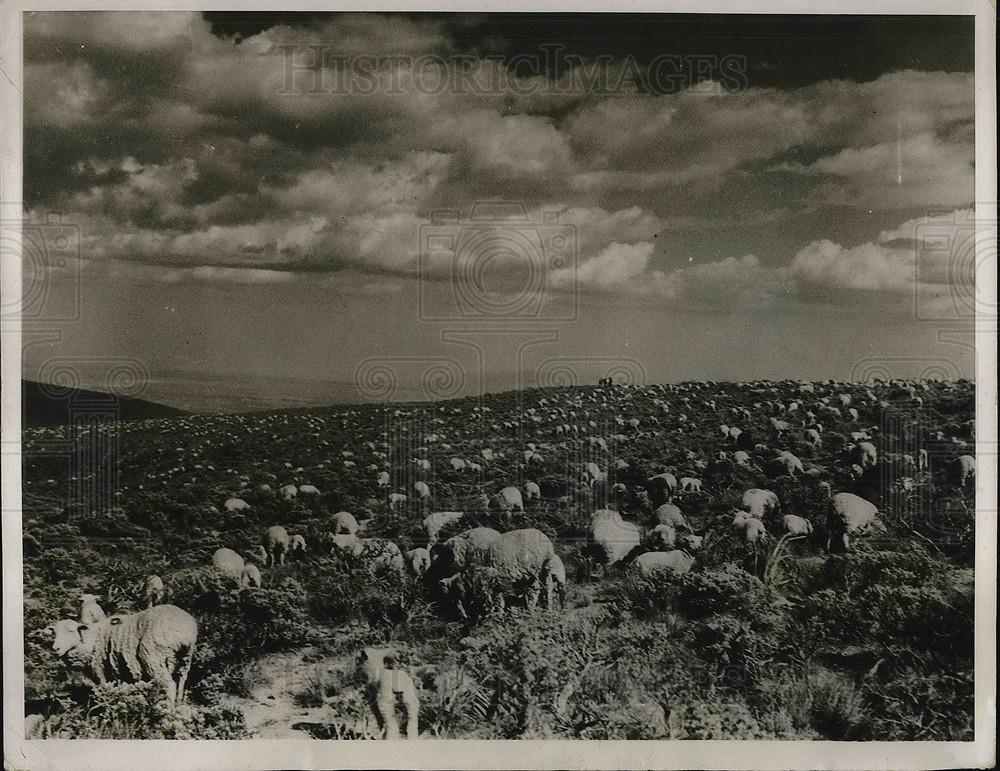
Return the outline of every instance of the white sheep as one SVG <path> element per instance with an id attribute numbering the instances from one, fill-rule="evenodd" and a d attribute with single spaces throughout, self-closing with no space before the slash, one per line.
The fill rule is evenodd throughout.
<path id="1" fill-rule="evenodd" d="M 351 534 L 359 532 L 360 528 L 359 524 L 354 516 L 350 512 L 344 511 L 339 511 L 332 516 L 334 533 L 349 533 Z"/>
<path id="2" fill-rule="evenodd" d="M 258 588 L 262 587 L 262 577 L 259 568 L 251 562 L 245 565 L 240 578 L 240 587 L 247 588 L 253 587 Z"/>
<path id="3" fill-rule="evenodd" d="M 85 669 L 96 682 L 103 684 L 110 680 L 129 682 L 151 680 L 164 688 L 170 706 L 183 701 L 185 684 L 190 669 L 198 634 L 196 621 L 190 614 L 172 605 L 159 605 L 134 614 L 113 616 L 91 625 L 69 620 L 61 620 L 50 627 L 54 633 L 53 649 L 57 655 L 66 659 L 71 665 Z"/>
<path id="4" fill-rule="evenodd" d="M 279 489 L 279 493 L 285 501 L 290 501 L 296 498 L 298 493 L 298 488 L 293 484 L 288 484 L 283 486 Z"/>
<path id="5" fill-rule="evenodd" d="M 290 547 L 290 537 L 287 531 L 283 526 L 277 525 L 271 527 L 263 534 L 261 544 L 264 548 L 267 554 L 267 567 L 273 567 L 276 565 L 284 565 L 286 557 Z"/>
<path id="6" fill-rule="evenodd" d="M 291 536 L 289 548 L 289 553 L 300 558 L 305 556 L 307 549 L 307 545 L 304 536 L 300 534 L 295 534 Z"/>
<path id="7" fill-rule="evenodd" d="M 84 624 L 90 625 L 98 623 L 106 618 L 106 614 L 98 603 L 99 596 L 93 594 L 85 593 L 80 596 L 81 609 L 80 612 L 80 621 Z"/>
<path id="8" fill-rule="evenodd" d="M 144 587 L 144 595 L 145 607 L 149 608 L 162 603 L 165 595 L 165 587 L 162 578 L 158 575 L 153 574 L 147 577 Z"/>
<path id="9" fill-rule="evenodd" d="M 419 700 L 413 679 L 407 672 L 395 668 L 396 653 L 392 649 L 367 647 L 359 653 L 359 666 L 364 675 L 366 687 L 366 695 L 387 740 L 398 739 L 400 734 L 398 720 L 396 713 L 397 699 L 401 700 L 406 710 L 406 739 L 414 739 L 418 737 Z"/>
<path id="10" fill-rule="evenodd" d="M 401 493 L 391 493 L 388 497 L 388 502 L 391 507 L 395 508 L 404 504 L 408 501 L 408 495 Z"/>
<path id="11" fill-rule="evenodd" d="M 507 513 L 514 511 L 524 511 L 524 505 L 522 495 L 519 489 L 513 486 L 507 486 L 502 489 L 489 500 L 489 510 Z"/>
<path id="12" fill-rule="evenodd" d="M 320 495 L 320 490 L 316 486 L 309 484 L 304 484 L 299 487 L 299 493 L 303 495 L 310 496 L 316 496 Z"/>
<path id="13" fill-rule="evenodd" d="M 966 486 L 971 480 L 974 480 L 976 472 L 976 458 L 970 455 L 963 455 L 954 459 L 951 468 L 953 478 L 956 484 L 962 487 Z"/>
<path id="14" fill-rule="evenodd" d="M 239 584 L 242 583 L 245 566 L 245 562 L 242 556 L 233 550 L 226 548 L 220 548 L 215 551 L 212 557 L 212 566 L 223 576 Z"/>
<path id="15" fill-rule="evenodd" d="M 414 490 L 420 499 L 425 499 L 431 497 L 431 491 L 429 486 L 426 482 L 418 480 L 413 486 Z"/>
<path id="16" fill-rule="evenodd" d="M 671 473 L 665 472 L 653 476 L 646 481 L 645 486 L 650 498 L 654 504 L 659 505 L 668 501 L 672 496 L 678 485 L 677 478 Z"/>
<path id="17" fill-rule="evenodd" d="M 418 577 L 425 575 L 431 564 L 431 557 L 430 552 L 425 548 L 419 547 L 408 551 L 404 553 L 407 569 L 414 575 Z"/>
<path id="18" fill-rule="evenodd" d="M 681 575 L 690 571 L 695 561 L 694 557 L 684 550 L 676 549 L 668 552 L 648 552 L 640 555 L 630 564 L 630 569 L 645 577 L 651 576 L 656 573 L 666 571 L 676 575 Z"/>
<path id="19" fill-rule="evenodd" d="M 567 583 L 567 576 L 564 563 L 558 555 L 553 554 L 547 564 L 546 587 L 546 606 L 551 609 L 555 607 L 556 600 L 559 608 L 564 608 Z"/>
<path id="20" fill-rule="evenodd" d="M 744 492 L 742 499 L 742 505 L 751 515 L 759 519 L 763 519 L 769 513 L 779 507 L 779 498 L 775 492 L 763 489 L 752 488 Z"/>
<path id="21" fill-rule="evenodd" d="M 792 514 L 783 515 L 782 521 L 786 532 L 791 536 L 807 536 L 813 534 L 813 526 L 810 521 L 802 517 Z"/>
<path id="22" fill-rule="evenodd" d="M 644 539 L 643 529 L 637 524 L 623 520 L 618 511 L 603 509 L 592 514 L 588 543 L 588 552 L 602 564 L 607 567 L 623 562 L 627 557 L 640 547 Z"/>
<path id="23" fill-rule="evenodd" d="M 443 512 L 434 512 L 425 517 L 422 523 L 428 538 L 428 548 L 432 547 L 438 540 L 440 534 L 443 529 L 453 526 L 464 517 L 464 512 L 458 511 L 447 511 Z"/>
<path id="24" fill-rule="evenodd" d="M 525 483 L 524 488 L 524 498 L 529 501 L 540 499 L 541 495 L 540 486 L 534 482 L 530 481 Z"/>
<path id="25" fill-rule="evenodd" d="M 500 539 L 501 535 L 498 531 L 487 527 L 476 527 L 458 534 L 448 539 L 443 543 L 437 543 L 431 551 L 433 562 L 458 570 L 480 561 L 489 550 L 492 544 Z"/>
<path id="26" fill-rule="evenodd" d="M 840 492 L 832 496 L 832 504 L 828 529 L 830 533 L 829 548 L 839 546 L 845 550 L 849 548 L 850 536 L 866 534 L 873 532 L 884 532 L 884 525 L 878 518 L 878 510 L 876 506 L 863 498 L 852 493 Z"/>
<path id="27" fill-rule="evenodd" d="M 655 510 L 653 514 L 653 521 L 658 524 L 669 525 L 675 528 L 688 528 L 688 524 L 680 509 L 675 504 L 669 503 L 664 503 Z"/>
<path id="28" fill-rule="evenodd" d="M 691 477 L 682 477 L 679 481 L 682 492 L 701 492 L 702 488 L 702 481 L 699 479 Z"/>
<path id="29" fill-rule="evenodd" d="M 378 487 L 388 487 L 390 483 L 390 477 L 389 473 L 385 471 L 381 471 L 377 476 L 376 480 Z"/>
<path id="30" fill-rule="evenodd" d="M 234 497 L 226 500 L 224 507 L 227 512 L 234 513 L 248 510 L 252 507 L 244 500 L 239 498 Z"/>

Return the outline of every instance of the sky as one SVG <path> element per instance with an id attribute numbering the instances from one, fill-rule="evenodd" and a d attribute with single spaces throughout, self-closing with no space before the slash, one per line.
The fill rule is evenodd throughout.
<path id="1" fill-rule="evenodd" d="M 700 379 L 954 377 L 973 374 L 974 251 L 968 246 L 974 193 L 973 20 L 965 17 L 765 17 L 645 15 L 118 13 L 36 12 L 24 15 L 24 204 L 27 220 L 26 301 L 24 376 L 45 380 L 71 372 L 81 386 L 101 387 L 122 364 L 139 373 L 134 394 L 193 410 L 237 410 L 324 403 L 438 398 L 538 385 L 591 383 L 607 373 L 636 384 Z"/>

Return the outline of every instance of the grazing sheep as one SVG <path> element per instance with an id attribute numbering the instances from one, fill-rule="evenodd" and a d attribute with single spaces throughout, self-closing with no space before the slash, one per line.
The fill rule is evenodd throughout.
<path id="1" fill-rule="evenodd" d="M 755 517 L 750 517 L 744 521 L 743 530 L 745 539 L 747 543 L 755 545 L 758 543 L 766 543 L 770 537 L 763 522 L 759 519 Z"/>
<path id="2" fill-rule="evenodd" d="M 358 664 L 365 678 L 366 695 L 387 740 L 399 739 L 399 721 L 396 715 L 397 699 L 401 700 L 406 710 L 406 738 L 415 740 L 418 736 L 419 699 L 413 679 L 407 672 L 395 668 L 396 654 L 392 649 L 367 647 L 359 653 Z"/>
<path id="3" fill-rule="evenodd" d="M 529 610 L 533 610 L 537 605 L 542 586 L 546 584 L 550 561 L 555 555 L 554 547 L 550 539 L 542 532 L 533 528 L 525 528 L 502 534 L 500 538 L 492 542 L 484 555 L 483 564 L 497 571 L 498 575 L 507 587 L 519 593 L 526 588 L 526 605 Z"/>
<path id="4" fill-rule="evenodd" d="M 467 466 L 466 460 L 456 457 L 450 458 L 450 465 L 454 471 L 458 471 L 465 470 Z"/>
<path id="5" fill-rule="evenodd" d="M 144 587 L 144 596 L 145 606 L 147 609 L 151 607 L 162 603 L 165 595 L 165 588 L 164 583 L 161 577 L 155 574 L 147 577 Z"/>
<path id="6" fill-rule="evenodd" d="M 388 487 L 390 483 L 390 476 L 388 472 L 382 470 L 377 476 L 376 482 L 379 487 Z"/>
<path id="7" fill-rule="evenodd" d="M 516 510 L 523 512 L 524 508 L 523 499 L 520 491 L 517 487 L 511 486 L 507 486 L 502 489 L 489 500 L 489 510 L 509 513 Z"/>
<path id="8" fill-rule="evenodd" d="M 780 503 L 777 494 L 768 490 L 755 488 L 751 488 L 744 493 L 742 500 L 743 507 L 753 516 L 759 519 L 763 519 L 770 512 L 778 509 Z"/>
<path id="9" fill-rule="evenodd" d="M 414 575 L 418 577 L 425 575 L 431 564 L 431 555 L 427 548 L 415 548 L 404 553 L 407 569 Z"/>
<path id="10" fill-rule="evenodd" d="M 283 526 L 276 525 L 269 528 L 262 537 L 262 544 L 267 554 L 266 567 L 275 567 L 275 565 L 284 565 L 286 557 L 290 547 L 290 537 L 287 531 Z"/>
<path id="11" fill-rule="evenodd" d="M 813 534 L 813 526 L 810 521 L 802 517 L 791 514 L 786 514 L 782 519 L 786 533 L 792 536 L 807 536 Z"/>
<path id="12" fill-rule="evenodd" d="M 307 549 L 307 545 L 304 536 L 300 534 L 291 535 L 289 550 L 289 554 L 300 558 L 305 556 Z"/>
<path id="13" fill-rule="evenodd" d="M 428 536 L 428 548 L 431 548 L 438 541 L 440 533 L 446 528 L 450 528 L 460 521 L 465 516 L 463 511 L 447 511 L 445 512 L 435 512 L 430 514 L 423 519 L 423 526 Z"/>
<path id="14" fill-rule="evenodd" d="M 478 527 L 465 531 L 438 544 L 431 550 L 432 560 L 446 570 L 460 570 L 466 566 L 481 561 L 488 552 L 492 544 L 500 539 L 501 534 L 492 528 Z"/>
<path id="15" fill-rule="evenodd" d="M 234 513 L 248 510 L 252 507 L 244 500 L 236 497 L 226 500 L 224 507 L 227 512 Z"/>
<path id="16" fill-rule="evenodd" d="M 702 483 L 700 479 L 689 477 L 682 477 L 679 481 L 682 492 L 701 492 L 702 488 Z"/>
<path id="17" fill-rule="evenodd" d="M 831 550 L 849 550 L 850 536 L 865 534 L 878 531 L 884 531 L 884 526 L 878 518 L 878 509 L 874 504 L 852 493 L 841 492 L 833 495 L 828 528 L 831 536 L 827 547 Z"/>
<path id="18" fill-rule="evenodd" d="M 406 566 L 401 550 L 395 543 L 387 539 L 381 538 L 359 539 L 360 545 L 360 556 L 365 559 L 370 570 L 391 570 L 401 573 L 405 572 Z"/>
<path id="19" fill-rule="evenodd" d="M 623 520 L 617 511 L 603 509 L 595 512 L 592 516 L 587 549 L 588 553 L 601 564 L 607 567 L 620 563 L 640 547 L 644 539 L 642 528 L 637 524 Z"/>
<path id="20" fill-rule="evenodd" d="M 749 468 L 751 464 L 751 460 L 750 455 L 745 451 L 739 450 L 733 453 L 733 458 L 736 464 L 745 467 Z"/>
<path id="21" fill-rule="evenodd" d="M 772 470 L 777 470 L 776 476 L 784 474 L 794 477 L 796 472 L 800 474 L 804 472 L 803 464 L 799 458 L 790 452 L 782 451 L 771 461 Z"/>
<path id="22" fill-rule="evenodd" d="M 431 497 L 431 491 L 426 482 L 420 481 L 416 481 L 413 486 L 415 491 L 420 499 L 425 499 Z"/>
<path id="23" fill-rule="evenodd" d="M 639 555 L 629 567 L 646 578 L 656 573 L 666 571 L 676 575 L 682 575 L 690 571 L 695 561 L 694 557 L 684 550 L 677 549 L 666 552 L 649 552 Z"/>
<path id="24" fill-rule="evenodd" d="M 245 565 L 240 580 L 240 585 L 243 589 L 252 587 L 259 588 L 262 586 L 262 577 L 259 568 L 255 565 L 251 563 Z"/>
<path id="25" fill-rule="evenodd" d="M 288 484 L 283 486 L 279 489 L 279 493 L 285 501 L 290 501 L 296 498 L 298 493 L 298 488 L 293 484 Z"/>
<path id="26" fill-rule="evenodd" d="M 676 528 L 688 528 L 688 524 L 681 511 L 675 504 L 670 503 L 666 503 L 656 508 L 653 514 L 653 521 L 657 524 L 669 525 Z"/>
<path id="27" fill-rule="evenodd" d="M 877 465 L 877 451 L 875 446 L 870 442 L 862 441 L 854 448 L 855 458 L 856 462 L 864 469 Z"/>
<path id="28" fill-rule="evenodd" d="M 220 548 L 215 551 L 212 558 L 212 564 L 215 570 L 223 576 L 239 584 L 242 580 L 245 567 L 245 562 L 242 556 L 231 549 L 225 548 Z"/>
<path id="29" fill-rule="evenodd" d="M 186 679 L 190 669 L 197 639 L 197 623 L 191 615 L 173 605 L 159 605 L 134 614 L 113 616 L 91 625 L 69 620 L 61 620 L 50 627 L 54 632 L 53 651 L 72 665 L 85 669 L 96 682 L 101 684 L 111 681 L 132 682 L 150 680 L 162 686 L 171 706 L 183 700 Z"/>
<path id="30" fill-rule="evenodd" d="M 106 615 L 98 603 L 99 596 L 85 593 L 80 596 L 81 607 L 80 614 L 80 619 L 83 624 L 96 624 L 105 619 Z"/>
<path id="31" fill-rule="evenodd" d="M 529 501 L 541 499 L 541 491 L 539 486 L 536 482 L 525 482 L 524 489 L 524 498 Z"/>
<path id="32" fill-rule="evenodd" d="M 339 511 L 333 515 L 333 533 L 345 533 L 352 534 L 357 533 L 361 529 L 355 517 L 350 512 L 344 511 Z"/>
<path id="33" fill-rule="evenodd" d="M 655 551 L 668 551 L 676 548 L 677 544 L 677 531 L 675 527 L 669 524 L 659 524 L 646 533 L 643 544 L 646 548 Z"/>
<path id="34" fill-rule="evenodd" d="M 406 503 L 408 500 L 408 496 L 404 494 L 400 493 L 391 493 L 388 497 L 388 502 L 390 506 L 394 508 Z"/>
<path id="35" fill-rule="evenodd" d="M 320 491 L 316 486 L 309 484 L 304 484 L 299 487 L 299 493 L 303 495 L 309 496 L 313 496 L 320 495 Z"/>

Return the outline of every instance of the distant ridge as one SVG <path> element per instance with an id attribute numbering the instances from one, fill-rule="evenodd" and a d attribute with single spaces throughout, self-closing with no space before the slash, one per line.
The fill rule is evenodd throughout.
<path id="1" fill-rule="evenodd" d="M 69 424 L 71 412 L 89 412 L 114 416 L 123 421 L 173 417 L 190 414 L 183 410 L 157 403 L 135 398 L 117 396 L 109 393 L 84 389 L 65 388 L 22 379 L 22 427 L 26 428 Z"/>

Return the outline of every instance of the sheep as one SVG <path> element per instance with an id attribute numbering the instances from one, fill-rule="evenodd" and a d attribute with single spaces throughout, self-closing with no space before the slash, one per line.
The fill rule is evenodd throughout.
<path id="1" fill-rule="evenodd" d="M 786 532 L 791 536 L 807 536 L 813 534 L 813 526 L 810 521 L 802 517 L 791 514 L 783 515 L 782 521 Z"/>
<path id="2" fill-rule="evenodd" d="M 750 517 L 745 520 L 743 526 L 744 537 L 747 543 L 755 545 L 758 543 L 766 543 L 770 537 L 763 522 L 759 519 L 755 517 Z"/>
<path id="3" fill-rule="evenodd" d="M 856 462 L 863 468 L 874 467 L 877 463 L 877 451 L 874 445 L 870 442 L 862 441 L 854 448 Z"/>
<path id="4" fill-rule="evenodd" d="M 228 513 L 234 513 L 249 510 L 251 507 L 245 500 L 235 497 L 226 500 L 224 507 Z"/>
<path id="5" fill-rule="evenodd" d="M 298 488 L 293 484 L 288 484 L 283 486 L 279 489 L 279 493 L 285 501 L 290 501 L 296 498 L 298 493 Z"/>
<path id="6" fill-rule="evenodd" d="M 401 700 L 406 710 L 406 739 L 414 739 L 418 737 L 419 700 L 413 679 L 407 672 L 395 668 L 396 653 L 392 649 L 367 647 L 358 654 L 358 666 L 364 676 L 366 696 L 378 722 L 383 730 L 384 738 L 388 740 L 398 739 L 400 734 L 398 719 L 396 715 L 397 698 Z"/>
<path id="7" fill-rule="evenodd" d="M 527 598 L 526 603 L 528 610 L 533 610 L 537 605 L 542 586 L 546 583 L 550 563 L 555 554 L 554 547 L 550 539 L 542 532 L 533 528 L 525 528 L 502 534 L 500 538 L 491 542 L 483 557 L 482 564 L 497 571 L 499 577 L 506 586 L 519 591 L 525 587 Z"/>
<path id="8" fill-rule="evenodd" d="M 733 453 L 733 458 L 736 464 L 745 467 L 750 467 L 751 463 L 750 455 L 745 451 L 739 450 Z"/>
<path id="9" fill-rule="evenodd" d="M 629 568 L 645 578 L 659 572 L 667 571 L 675 575 L 682 575 L 690 571 L 695 561 L 694 557 L 685 550 L 677 549 L 666 552 L 649 552 L 639 555 Z"/>
<path id="10" fill-rule="evenodd" d="M 644 539 L 642 528 L 637 524 L 623 520 L 617 511 L 602 509 L 592 514 L 587 550 L 589 554 L 606 568 L 622 562 L 640 547 Z"/>
<path id="11" fill-rule="evenodd" d="M 422 523 L 428 537 L 428 548 L 431 548 L 438 541 L 440 533 L 446 528 L 453 526 L 457 523 L 465 516 L 463 511 L 446 511 L 444 512 L 435 512 L 430 514 L 424 518 Z"/>
<path id="12" fill-rule="evenodd" d="M 406 551 L 404 554 L 406 565 L 408 569 L 414 576 L 421 577 L 425 575 L 431 564 L 431 555 L 427 548 L 416 548 Z"/>
<path id="13" fill-rule="evenodd" d="M 262 577 L 259 568 L 251 562 L 245 565 L 240 578 L 240 584 L 241 588 L 248 588 L 253 587 L 260 588 L 262 585 Z"/>
<path id="14" fill-rule="evenodd" d="M 185 611 L 173 605 L 158 605 L 134 614 L 111 616 L 91 625 L 63 619 L 49 627 L 54 633 L 53 651 L 72 666 L 83 668 L 99 684 L 115 681 L 132 682 L 149 679 L 164 688 L 169 706 L 183 701 L 185 684 L 192 663 L 198 632 L 196 620 Z"/>
<path id="15" fill-rule="evenodd" d="M 299 493 L 303 495 L 310 496 L 316 496 L 321 494 L 319 490 L 316 486 L 309 484 L 304 484 L 299 487 Z"/>
<path id="16" fill-rule="evenodd" d="M 414 489 L 420 499 L 425 499 L 431 497 L 431 490 L 425 481 L 416 481 L 413 486 Z"/>
<path id="17" fill-rule="evenodd" d="M 479 561 L 489 550 L 492 544 L 500 539 L 501 534 L 492 528 L 478 527 L 463 532 L 435 545 L 431 550 L 432 561 L 445 568 L 460 570 L 464 567 Z"/>
<path id="18" fill-rule="evenodd" d="M 520 491 L 517 487 L 511 486 L 507 486 L 502 489 L 489 500 L 489 510 L 496 511 L 507 513 L 517 510 L 523 512 L 524 508 L 523 499 Z"/>
<path id="19" fill-rule="evenodd" d="M 391 570 L 402 574 L 406 568 L 402 553 L 397 544 L 387 539 L 379 538 L 359 539 L 361 547 L 360 556 L 365 559 L 370 570 Z"/>
<path id="20" fill-rule="evenodd" d="M 799 458 L 793 454 L 787 451 L 782 451 L 772 460 L 771 464 L 773 470 L 777 470 L 775 476 L 779 476 L 783 474 L 794 477 L 796 472 L 800 474 L 804 472 L 803 464 Z"/>
<path id="21" fill-rule="evenodd" d="M 164 582 L 160 576 L 155 574 L 147 577 L 144 587 L 144 596 L 145 606 L 147 609 L 155 605 L 161 604 L 164 598 L 165 592 Z"/>
<path id="22" fill-rule="evenodd" d="M 759 519 L 763 519 L 767 514 L 779 507 L 780 502 L 776 493 L 764 489 L 752 488 L 744 492 L 742 500 L 742 505 L 750 514 Z"/>
<path id="23" fill-rule="evenodd" d="M 225 548 L 220 548 L 215 551 L 212 557 L 212 565 L 215 570 L 223 576 L 234 581 L 238 584 L 242 582 L 245 566 L 245 562 L 242 556 L 231 549 Z"/>
<path id="24" fill-rule="evenodd" d="M 96 624 L 106 618 L 106 614 L 98 603 L 99 597 L 96 595 L 85 593 L 79 597 L 81 603 L 80 618 L 81 622 L 85 624 Z"/>
<path id="25" fill-rule="evenodd" d="M 262 537 L 262 544 L 267 554 L 267 567 L 275 567 L 275 565 L 284 565 L 285 561 L 290 545 L 290 538 L 286 529 L 278 524 L 269 528 Z"/>
<path id="26" fill-rule="evenodd" d="M 829 539 L 827 547 L 831 550 L 849 550 L 850 536 L 880 531 L 884 531 L 884 526 L 878 518 L 878 509 L 874 504 L 852 493 L 839 492 L 832 496 L 832 503 L 828 523 Z"/>
<path id="27" fill-rule="evenodd" d="M 655 551 L 668 551 L 676 548 L 677 540 L 677 532 L 676 528 L 669 524 L 658 524 L 646 533 L 643 542 L 645 547 Z"/>
<path id="28" fill-rule="evenodd" d="M 332 516 L 334 533 L 347 533 L 352 534 L 357 533 L 361 529 L 355 517 L 350 512 L 344 511 L 339 511 Z"/>
<path id="29" fill-rule="evenodd" d="M 702 483 L 700 479 L 689 477 L 682 477 L 679 481 L 682 492 L 701 492 L 702 488 Z"/>
<path id="30" fill-rule="evenodd" d="M 304 557 L 307 551 L 307 545 L 304 536 L 300 534 L 296 534 L 291 536 L 289 548 L 289 554 L 298 557 Z"/>
<path id="31" fill-rule="evenodd" d="M 539 486 L 537 483 L 529 481 L 524 484 L 524 498 L 529 501 L 541 499 L 541 491 Z"/>
<path id="32" fill-rule="evenodd" d="M 465 470 L 467 466 L 466 461 L 462 459 L 457 457 L 450 458 L 450 465 L 454 471 L 458 471 Z"/>
<path id="33" fill-rule="evenodd" d="M 401 493 L 391 493 L 388 497 L 388 502 L 391 507 L 395 508 L 404 504 L 408 501 L 408 496 Z"/>
<path id="34" fill-rule="evenodd" d="M 376 481 L 378 487 L 388 487 L 390 483 L 390 477 L 389 473 L 385 471 L 381 471 L 377 476 Z"/>
<path id="35" fill-rule="evenodd" d="M 653 514 L 653 521 L 657 524 L 669 525 L 676 528 L 688 528 L 688 524 L 681 511 L 676 505 L 669 503 L 665 503 L 657 508 Z"/>

